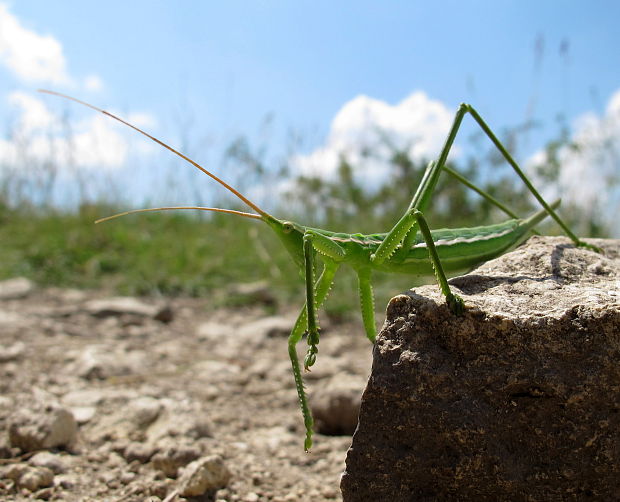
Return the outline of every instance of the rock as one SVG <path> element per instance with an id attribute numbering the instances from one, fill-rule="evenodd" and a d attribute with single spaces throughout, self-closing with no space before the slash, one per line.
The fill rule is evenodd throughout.
<path id="1" fill-rule="evenodd" d="M 14 329 L 18 327 L 28 326 L 30 320 L 28 316 L 14 312 L 0 309 L 0 326 L 5 327 L 9 327 Z"/>
<path id="2" fill-rule="evenodd" d="M 0 363 L 6 363 L 4 362 L 14 361 L 22 357 L 25 351 L 26 345 L 22 342 L 17 342 L 7 347 L 0 347 Z"/>
<path id="3" fill-rule="evenodd" d="M 263 304 L 267 306 L 274 306 L 276 303 L 276 298 L 272 291 L 269 283 L 265 281 L 256 281 L 258 282 L 236 284 L 229 288 L 227 294 L 229 303 L 233 304 L 237 303 L 246 304 Z"/>
<path id="4" fill-rule="evenodd" d="M 207 417 L 207 414 L 200 403 L 163 400 L 165 404 L 156 421 L 149 426 L 146 432 L 146 440 L 153 444 L 161 444 L 161 441 L 171 437 L 175 438 L 184 437 L 194 440 L 208 437 L 212 437 L 212 426 Z"/>
<path id="5" fill-rule="evenodd" d="M 159 311 L 155 314 L 154 319 L 163 323 L 168 324 L 173 321 L 175 316 L 174 311 L 169 305 L 167 305 L 159 309 Z"/>
<path id="6" fill-rule="evenodd" d="M 91 421 L 94 417 L 96 413 L 96 407 L 92 406 L 82 406 L 80 407 L 74 407 L 70 408 L 71 413 L 73 414 L 76 421 L 79 425 L 85 424 Z"/>
<path id="7" fill-rule="evenodd" d="M 113 297 L 104 299 L 92 300 L 85 303 L 83 308 L 89 313 L 95 317 L 104 317 L 128 315 L 157 319 L 163 322 L 171 322 L 173 315 L 169 306 L 162 307 L 145 303 L 133 297 Z"/>
<path id="8" fill-rule="evenodd" d="M 62 396 L 62 401 L 64 405 L 71 407 L 95 407 L 107 398 L 103 390 L 88 388 L 86 389 L 72 390 Z"/>
<path id="9" fill-rule="evenodd" d="M 68 407 L 74 416 L 76 422 L 80 425 L 90 422 L 95 417 L 97 410 L 97 405 L 101 403 L 105 397 L 103 392 L 98 389 L 81 389 L 68 392 L 61 398 L 62 404 Z"/>
<path id="10" fill-rule="evenodd" d="M 125 448 L 123 452 L 123 456 L 127 462 L 132 462 L 136 460 L 141 463 L 145 463 L 149 461 L 154 454 L 156 449 L 153 445 L 145 443 L 137 442 L 130 442 Z"/>
<path id="11" fill-rule="evenodd" d="M 80 355 L 78 359 L 69 367 L 68 373 L 75 374 L 88 380 L 101 380 L 113 377 L 124 376 L 134 374 L 139 374 L 147 367 L 145 352 L 140 350 L 124 351 L 119 349 L 111 352 L 108 347 L 104 345 L 94 345 L 86 348 Z"/>
<path id="12" fill-rule="evenodd" d="M 260 318 L 254 321 L 241 325 L 238 329 L 236 335 L 243 339 L 250 339 L 261 340 L 268 337 L 286 337 L 290 334 L 296 319 L 279 316 L 269 316 Z"/>
<path id="13" fill-rule="evenodd" d="M 144 396 L 130 402 L 128 406 L 128 413 L 132 422 L 140 428 L 145 428 L 156 420 L 162 408 L 162 405 L 160 401 L 152 397 Z"/>
<path id="14" fill-rule="evenodd" d="M 199 378 L 211 383 L 225 382 L 229 381 L 241 373 L 241 368 L 236 364 L 215 360 L 208 359 L 206 360 L 199 361 L 192 366 L 192 372 Z"/>
<path id="15" fill-rule="evenodd" d="M 30 469 L 28 465 L 24 463 L 16 463 L 4 466 L 0 465 L 0 478 L 16 481 Z"/>
<path id="16" fill-rule="evenodd" d="M 184 497 L 192 497 L 204 495 L 209 492 L 213 492 L 226 486 L 230 480 L 231 474 L 225 465 L 221 457 L 217 455 L 206 456 L 192 462 L 183 469 L 179 482 L 178 489 L 179 494 Z"/>
<path id="17" fill-rule="evenodd" d="M 352 435 L 357 426 L 362 392 L 366 382 L 362 378 L 345 373 L 339 373 L 332 378 L 324 388 L 317 389 L 316 394 L 312 395 L 310 401 L 317 432 L 328 435 Z"/>
<path id="18" fill-rule="evenodd" d="M 50 470 L 55 474 L 59 474 L 65 472 L 67 467 L 66 462 L 60 455 L 51 453 L 46 451 L 41 452 L 37 453 L 28 460 L 28 464 L 38 467 L 44 467 Z"/>
<path id="19" fill-rule="evenodd" d="M 283 451 L 286 445 L 295 444 L 299 444 L 299 435 L 295 434 L 287 427 L 279 425 L 273 427 L 265 428 L 261 428 L 253 432 L 249 442 L 251 451 L 260 449 L 264 449 L 276 455 Z M 236 443 L 236 447 L 242 449 L 247 448 L 249 445 Z"/>
<path id="20" fill-rule="evenodd" d="M 230 338 L 236 331 L 236 327 L 219 322 L 211 321 L 206 321 L 199 325 L 196 330 L 196 335 L 199 340 L 205 342 L 211 342 L 215 344 L 223 340 Z"/>
<path id="21" fill-rule="evenodd" d="M 488 263 L 468 275 L 451 281 L 469 308 L 460 318 L 451 314 L 433 285 L 393 298 L 388 307 L 387 320 L 375 346 L 372 373 L 363 396 L 358 427 L 347 455 L 341 486 L 344 502 L 376 500 L 615 500 L 620 492 L 620 381 L 620 291 L 619 241 L 594 241 L 607 252 L 603 255 L 572 246 L 566 238 L 536 237 L 513 252 Z"/>
<path id="22" fill-rule="evenodd" d="M 52 470 L 44 467 L 39 467 L 28 470 L 18 481 L 18 485 L 27 489 L 33 492 L 41 488 L 47 487 L 53 485 L 54 474 Z"/>
<path id="23" fill-rule="evenodd" d="M 48 488 L 43 488 L 34 493 L 34 498 L 38 500 L 50 500 L 52 497 L 54 493 L 54 488 L 52 487 L 46 487 Z"/>
<path id="24" fill-rule="evenodd" d="M 153 467 L 164 472 L 167 477 L 176 478 L 180 467 L 183 467 L 199 458 L 202 453 L 199 447 L 186 444 L 175 444 L 166 446 L 153 456 L 151 460 Z"/>
<path id="25" fill-rule="evenodd" d="M 21 409 L 10 417 L 8 429 L 10 446 L 21 448 L 25 452 L 58 447 L 69 447 L 74 443 L 77 435 L 77 424 L 71 412 L 67 409 L 55 404 L 39 404 L 31 409 Z"/>
<path id="26" fill-rule="evenodd" d="M 41 488 L 52 486 L 54 479 L 54 474 L 52 470 L 45 467 L 32 467 L 25 464 L 14 464 L 3 468 L 0 472 L 0 478 L 11 479 L 18 487 L 26 489 L 33 492 Z"/>
<path id="27" fill-rule="evenodd" d="M 34 284 L 28 279 L 20 277 L 16 278 L 0 281 L 0 300 L 9 300 L 25 298 L 34 290 Z"/>

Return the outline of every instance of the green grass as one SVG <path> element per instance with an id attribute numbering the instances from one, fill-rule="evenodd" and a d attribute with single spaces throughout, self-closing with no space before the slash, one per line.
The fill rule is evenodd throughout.
<path id="1" fill-rule="evenodd" d="M 239 298 L 231 298 L 226 292 L 235 284 L 266 280 L 280 305 L 302 306 L 304 287 L 299 272 L 281 244 L 264 224 L 223 215 L 213 215 L 208 218 L 196 217 L 187 213 L 164 212 L 132 216 L 96 225 L 93 221 L 116 211 L 112 207 L 89 206 L 76 213 L 38 210 L 4 210 L 0 212 L 0 279 L 21 276 L 29 278 L 41 286 L 104 289 L 117 294 L 132 295 L 200 296 L 206 298 L 209 306 L 217 306 L 223 303 L 238 304 Z M 327 313 L 336 318 L 356 317 L 358 313 L 356 276 L 344 266 L 338 273 L 336 282 L 326 306 Z M 411 287 L 411 278 L 378 275 L 375 281 L 378 311 L 391 296 Z"/>
<path id="2" fill-rule="evenodd" d="M 166 213 L 129 217 L 97 225 L 93 223 L 97 218 L 110 213 L 110 209 L 92 207 L 77 214 L 70 213 L 37 211 L 33 212 L 16 211 L 6 212 L 0 217 L 0 277 L 26 276 L 43 285 L 91 288 L 105 286 L 126 294 L 202 295 L 215 288 L 220 288 L 234 282 L 248 282 L 269 276 L 269 265 L 257 258 L 253 248 L 256 238 L 251 235 L 252 222 L 241 222 L 216 216 L 208 220 L 192 217 L 179 213 Z M 261 240 L 261 245 L 271 246 L 270 242 Z"/>

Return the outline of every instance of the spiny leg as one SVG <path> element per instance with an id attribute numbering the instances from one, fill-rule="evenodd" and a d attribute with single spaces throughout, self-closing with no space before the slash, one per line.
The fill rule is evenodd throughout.
<path id="1" fill-rule="evenodd" d="M 464 304 L 461 297 L 452 293 L 449 285 L 434 242 L 432 236 L 431 232 L 423 215 L 419 210 L 412 210 L 412 215 L 416 220 L 426 244 L 436 277 L 442 292 L 446 298 L 447 303 L 451 311 L 456 315 L 461 315 L 464 309 Z"/>
<path id="2" fill-rule="evenodd" d="M 530 191 L 547 212 L 558 224 L 569 238 L 579 247 L 585 247 L 600 252 L 599 248 L 581 241 L 568 227 L 549 204 L 545 201 L 503 145 L 474 108 L 470 105 L 462 103 L 457 110 L 452 126 L 437 161 L 429 163 L 419 186 L 409 206 L 408 211 L 415 208 L 424 212 L 428 206 L 442 170 L 447 171 L 454 176 L 454 172 L 446 166 L 446 161 L 465 114 L 470 113 L 475 120 Z M 401 251 L 395 258 L 404 257 L 414 241 L 416 233 L 415 228 L 411 228 L 409 232 L 403 237 Z M 493 204 L 506 212 L 506 208 L 488 194 L 469 182 L 464 183 L 479 193 Z M 380 249 L 376 253 L 379 257 L 377 264 L 391 256 L 395 248 L 388 253 L 386 249 Z M 456 175 L 457 179 L 463 183 L 463 178 Z M 514 217 L 512 212 L 507 213 Z"/>
<path id="3" fill-rule="evenodd" d="M 463 114 L 469 112 L 470 114 L 493 143 L 530 191 L 547 212 L 557 223 L 563 230 L 568 237 L 573 241 L 576 246 L 588 248 L 601 253 L 600 249 L 579 239 L 569 228 L 556 212 L 543 198 L 513 158 L 479 114 L 471 105 L 465 104 L 461 104 L 459 110 L 464 109 Z"/>
<path id="4" fill-rule="evenodd" d="M 374 312 L 374 299 L 371 281 L 371 269 L 363 269 L 358 272 L 358 279 L 360 303 L 363 322 L 368 339 L 369 339 L 373 344 L 376 338 L 376 328 Z"/>
<path id="5" fill-rule="evenodd" d="M 474 191 L 490 203 L 498 208 L 512 218 L 517 219 L 520 217 L 519 216 L 487 192 L 482 189 L 454 170 L 444 165 L 443 170 L 473 191 Z M 403 240 L 402 246 L 396 250 L 390 261 L 399 262 L 406 258 L 416 234 L 415 227 L 413 227 L 407 234 Z M 535 229 L 531 229 L 530 232 L 536 235 L 541 235 Z M 432 169 L 432 162 L 428 167 L 426 173 Z M 555 204 L 550 204 L 553 209 Z"/>
<path id="6" fill-rule="evenodd" d="M 303 417 L 306 434 L 304 445 L 304 450 L 309 451 L 312 444 L 313 420 L 305 392 L 304 385 L 296 348 L 298 343 L 301 339 L 307 327 L 307 310 L 304 305 L 289 336 L 288 341 L 288 352 L 292 365 L 296 388 Z M 318 309 L 325 300 L 328 294 L 339 265 L 331 260 L 325 262 L 324 269 L 315 286 L 315 305 Z"/>
<path id="7" fill-rule="evenodd" d="M 307 233 L 303 239 L 303 246 L 305 262 L 306 305 L 307 321 L 307 341 L 309 348 L 304 360 L 304 369 L 306 370 L 315 363 L 318 350 L 319 337 L 318 328 L 318 320 L 315 305 L 314 280 L 314 251 L 312 247 L 312 241 Z"/>
<path id="8" fill-rule="evenodd" d="M 438 179 L 441 170 L 447 170 L 445 166 L 449 152 L 453 143 L 463 118 L 466 113 L 470 114 L 513 169 L 536 199 L 547 212 L 559 225 L 576 246 L 585 247 L 600 252 L 600 248 L 586 243 L 579 239 L 568 227 L 553 208 L 546 202 L 504 146 L 475 109 L 469 104 L 462 103 L 458 109 L 451 129 L 439 158 L 429 174 L 427 186 L 421 186 L 416 193 L 409 207 L 415 207 L 423 212 L 426 208 Z"/>
<path id="9" fill-rule="evenodd" d="M 307 231 L 304 235 L 303 245 L 304 249 L 306 294 L 306 304 L 299 315 L 288 340 L 288 350 L 292 365 L 296 387 L 303 416 L 306 433 L 304 448 L 307 452 L 312 446 L 313 420 L 308 404 L 304 388 L 300 365 L 298 360 L 296 347 L 307 328 L 309 349 L 304 359 L 304 369 L 307 370 L 315 363 L 319 342 L 318 321 L 316 312 L 326 298 L 333 281 L 334 276 L 344 256 L 344 251 L 339 245 L 322 235 L 312 231 Z M 314 270 L 314 250 L 320 252 L 325 265 L 321 275 L 315 285 L 313 280 Z"/>
<path id="10" fill-rule="evenodd" d="M 497 207 L 505 213 L 512 218 L 517 219 L 519 218 L 519 216 L 487 192 L 483 190 L 470 181 L 459 173 L 452 169 L 444 165 L 443 170 L 445 171 L 457 180 L 469 188 L 477 193 L 490 203 Z"/>
<path id="11" fill-rule="evenodd" d="M 305 264 L 306 288 L 306 300 L 308 331 L 307 340 L 309 348 L 304 360 L 304 368 L 307 372 L 311 366 L 316 362 L 316 357 L 318 352 L 319 336 L 319 331 L 317 310 L 315 307 L 315 295 L 313 291 L 314 283 L 313 277 L 314 265 L 314 252 L 315 250 L 328 260 L 332 260 L 338 263 L 344 259 L 345 255 L 344 249 L 338 244 L 327 237 L 313 230 L 307 230 L 304 235 L 303 240 Z"/>

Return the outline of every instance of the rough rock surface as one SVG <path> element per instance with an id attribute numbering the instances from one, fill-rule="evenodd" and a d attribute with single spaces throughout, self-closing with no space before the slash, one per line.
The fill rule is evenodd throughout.
<path id="1" fill-rule="evenodd" d="M 605 250 L 604 255 L 573 247 L 566 238 L 534 237 L 523 246 L 451 282 L 469 307 L 461 318 L 451 315 L 435 286 L 427 286 L 394 298 L 389 305 L 386 322 L 375 346 L 372 373 L 362 399 L 359 424 L 348 454 L 341 486 L 344 501 L 474 500 L 478 501 L 547 500 L 620 500 L 620 241 L 591 240 Z"/>

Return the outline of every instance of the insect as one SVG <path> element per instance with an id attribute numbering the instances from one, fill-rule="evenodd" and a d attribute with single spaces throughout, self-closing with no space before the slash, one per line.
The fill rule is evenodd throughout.
<path id="1" fill-rule="evenodd" d="M 478 265 L 512 249 L 525 240 L 539 222 L 548 216 L 552 217 L 577 246 L 601 250 L 577 238 L 555 211 L 560 201 L 548 204 L 534 187 L 506 149 L 474 108 L 467 104 L 461 104 L 456 113 L 453 124 L 437 160 L 429 163 L 420 184 L 403 216 L 389 232 L 366 235 L 339 233 L 276 218 L 256 205 L 234 188 L 187 156 L 135 126 L 104 110 L 72 97 L 51 91 L 40 91 L 62 97 L 86 106 L 126 125 L 167 149 L 203 172 L 232 193 L 251 209 L 253 213 L 220 208 L 187 206 L 137 209 L 102 218 L 99 222 L 134 213 L 165 210 L 190 209 L 220 212 L 262 221 L 272 229 L 303 273 L 305 280 L 306 302 L 295 323 L 288 339 L 288 350 L 305 428 L 304 450 L 309 451 L 312 445 L 313 420 L 304 388 L 301 368 L 297 354 L 297 345 L 305 334 L 308 346 L 302 367 L 308 371 L 316 362 L 320 337 L 317 311 L 325 301 L 337 270 L 342 265 L 349 265 L 357 272 L 362 318 L 366 334 L 371 343 L 375 341 L 376 333 L 371 275 L 373 271 L 412 275 L 424 278 L 435 277 L 453 315 L 462 315 L 465 306 L 461 297 L 453 293 L 447 280 L 447 276 L 466 272 Z M 497 148 L 541 205 L 543 209 L 525 219 L 520 219 L 500 202 L 447 166 L 446 160 L 465 114 L 470 114 Z M 513 219 L 497 224 L 470 228 L 430 230 L 424 215 L 442 172 L 446 172 L 460 181 L 508 214 Z M 315 281 L 315 262 L 318 258 L 323 264 L 322 271 Z"/>

